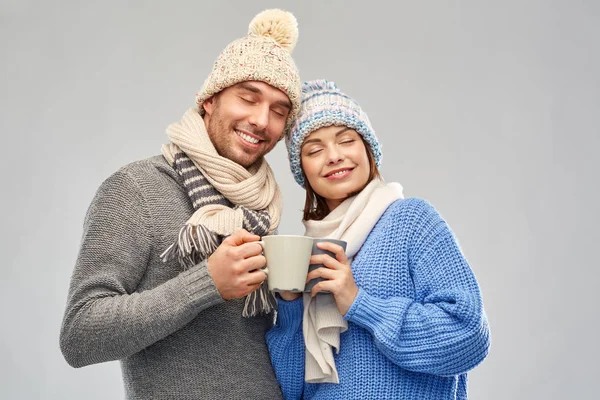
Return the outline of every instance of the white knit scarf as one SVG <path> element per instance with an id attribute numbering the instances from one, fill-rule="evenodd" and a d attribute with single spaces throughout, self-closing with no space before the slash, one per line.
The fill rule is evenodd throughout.
<path id="1" fill-rule="evenodd" d="M 390 204 L 399 199 L 403 199 L 402 186 L 397 183 L 386 184 L 382 181 L 376 179 L 371 182 L 357 195 L 347 199 L 343 202 L 321 221 L 310 220 L 304 221 L 305 229 L 305 235 L 317 238 L 325 238 L 340 239 L 347 242 L 346 254 L 350 262 L 359 250 L 373 228 Z M 338 309 L 332 294 L 321 293 L 313 298 L 309 293 L 304 293 L 303 298 L 304 303 L 303 332 L 306 346 L 305 357 L 305 381 L 312 383 L 340 383 L 333 355 L 333 347 L 338 354 L 340 350 L 340 333 L 347 331 L 347 321 L 343 319 Z"/>
<path id="2" fill-rule="evenodd" d="M 216 248 L 222 238 L 243 227 L 252 232 L 261 235 L 274 233 L 279 225 L 282 209 L 281 194 L 272 171 L 264 157 L 248 169 L 218 154 L 207 133 L 204 121 L 195 108 L 190 108 L 177 123 L 171 124 L 166 130 L 171 143 L 162 146 L 163 156 L 182 176 L 195 211 L 181 230 L 177 241 L 161 255 L 165 261 L 176 255 L 184 268 L 192 266 L 200 259 L 208 257 Z M 243 315 L 248 316 L 270 312 L 274 301 L 265 286 L 247 296 Z M 202 196 L 204 190 L 209 196 Z"/>

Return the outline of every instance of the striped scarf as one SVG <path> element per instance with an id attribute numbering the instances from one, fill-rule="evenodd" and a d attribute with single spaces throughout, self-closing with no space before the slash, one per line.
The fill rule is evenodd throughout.
<path id="1" fill-rule="evenodd" d="M 195 212 L 180 230 L 177 241 L 164 251 L 161 257 L 165 262 L 175 257 L 184 269 L 192 267 L 210 256 L 226 236 L 241 228 L 260 236 L 271 234 L 276 230 L 281 214 L 281 195 L 272 171 L 264 158 L 247 170 L 238 164 L 219 155 L 210 140 L 202 118 L 194 108 L 187 110 L 180 122 L 170 125 L 166 131 L 172 143 L 163 146 L 162 151 L 164 156 L 183 179 L 184 186 L 193 205 Z M 259 289 L 246 296 L 242 315 L 246 317 L 269 313 L 275 308 L 276 302 L 265 281 Z"/>

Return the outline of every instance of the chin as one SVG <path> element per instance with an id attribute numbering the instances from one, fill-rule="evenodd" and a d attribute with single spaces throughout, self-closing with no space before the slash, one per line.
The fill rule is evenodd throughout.
<path id="1" fill-rule="evenodd" d="M 248 168 L 255 164 L 258 160 L 258 158 L 256 159 L 251 159 L 240 157 L 236 160 L 232 160 L 245 168 Z"/>
<path id="2" fill-rule="evenodd" d="M 333 201 L 341 201 L 345 200 L 348 196 L 349 195 L 345 192 L 347 191 L 341 192 L 337 191 L 334 193 L 330 192 L 323 196 L 322 197 L 328 200 Z"/>

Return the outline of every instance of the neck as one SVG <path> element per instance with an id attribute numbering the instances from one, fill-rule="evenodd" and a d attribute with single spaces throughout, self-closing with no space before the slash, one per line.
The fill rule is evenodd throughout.
<path id="1" fill-rule="evenodd" d="M 326 199 L 326 202 L 329 209 L 329 212 L 331 212 L 341 204 L 345 199 L 340 200 L 334 199 Z"/>

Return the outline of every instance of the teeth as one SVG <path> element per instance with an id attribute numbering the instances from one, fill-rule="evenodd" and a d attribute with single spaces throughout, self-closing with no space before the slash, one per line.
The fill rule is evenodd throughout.
<path id="1" fill-rule="evenodd" d="M 252 137 L 241 132 L 236 130 L 236 134 L 240 136 L 243 140 L 252 144 L 256 144 L 260 141 L 258 139 L 252 138 Z"/>
<path id="2" fill-rule="evenodd" d="M 338 176 L 343 174 L 347 171 L 346 170 L 342 170 L 342 171 L 337 172 L 333 174 L 330 175 L 332 176 Z"/>

